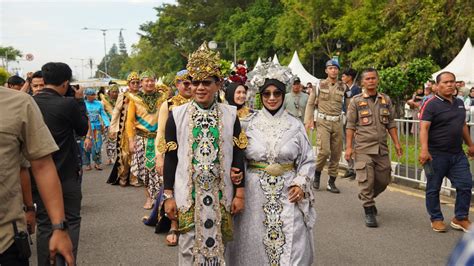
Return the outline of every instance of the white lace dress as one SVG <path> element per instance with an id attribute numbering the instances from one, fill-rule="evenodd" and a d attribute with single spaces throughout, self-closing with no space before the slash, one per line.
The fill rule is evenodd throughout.
<path id="1" fill-rule="evenodd" d="M 264 109 L 253 116 L 249 122 L 246 132 L 249 142 L 246 151 L 247 167 L 246 171 L 245 202 L 245 210 L 234 218 L 234 240 L 228 244 L 227 252 L 227 260 L 230 265 L 311 265 L 313 261 L 313 235 L 312 230 L 316 217 L 313 194 L 311 190 L 311 182 L 314 177 L 315 161 L 314 154 L 302 122 L 282 109 L 273 116 Z M 261 165 L 269 165 L 278 163 L 282 165 L 295 165 L 279 176 L 273 176 L 260 169 L 251 166 L 257 162 Z M 289 188 L 294 185 L 300 186 L 305 193 L 305 198 L 296 204 L 289 202 L 288 197 Z"/>

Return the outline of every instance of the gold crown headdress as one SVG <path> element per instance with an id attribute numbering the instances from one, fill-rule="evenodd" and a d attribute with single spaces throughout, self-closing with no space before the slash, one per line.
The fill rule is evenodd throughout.
<path id="1" fill-rule="evenodd" d="M 140 80 L 139 76 L 137 72 L 132 72 L 128 75 L 127 80 L 128 84 L 131 81 L 135 79 L 138 80 Z"/>
<path id="2" fill-rule="evenodd" d="M 154 79 L 155 77 L 154 73 L 152 71 L 148 70 L 145 71 L 140 74 L 140 80 L 144 79 L 145 78 L 150 78 Z"/>
<path id="3" fill-rule="evenodd" d="M 188 71 L 193 80 L 203 80 L 209 77 L 215 76 L 221 79 L 222 75 L 220 68 L 220 56 L 218 52 L 217 53 L 209 49 L 206 42 L 204 42 L 189 58 L 187 66 Z"/>

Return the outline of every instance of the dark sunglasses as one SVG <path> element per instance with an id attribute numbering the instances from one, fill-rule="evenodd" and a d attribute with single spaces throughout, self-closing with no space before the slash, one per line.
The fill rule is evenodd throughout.
<path id="1" fill-rule="evenodd" d="M 140 82 L 138 81 L 131 81 L 130 84 L 135 85 L 140 84 Z"/>
<path id="2" fill-rule="evenodd" d="M 182 83 L 184 86 L 188 86 L 191 85 L 191 82 L 190 82 L 186 80 L 187 81 L 179 80 L 178 79 L 177 83 L 180 84 Z"/>
<path id="3" fill-rule="evenodd" d="M 198 86 L 201 84 L 204 86 L 209 86 L 215 82 L 214 80 L 201 80 L 203 81 L 198 80 L 194 80 L 190 83 L 192 83 L 192 85 L 197 87 Z"/>
<path id="4" fill-rule="evenodd" d="M 277 98 L 281 97 L 283 94 L 283 92 L 279 91 L 275 91 L 272 93 L 273 92 L 267 91 L 266 91 L 262 93 L 262 96 L 265 98 L 270 98 L 272 94 L 273 94 L 274 97 Z"/>

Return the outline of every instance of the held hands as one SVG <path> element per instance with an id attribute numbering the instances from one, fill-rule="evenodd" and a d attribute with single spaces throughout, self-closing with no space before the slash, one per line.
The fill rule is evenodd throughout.
<path id="1" fill-rule="evenodd" d="M 429 150 L 421 150 L 420 154 L 418 159 L 420 164 L 423 165 L 428 161 L 431 161 L 432 160 L 432 156 L 431 155 L 428 151 Z"/>
<path id="2" fill-rule="evenodd" d="M 243 211 L 245 206 L 245 189 L 242 187 L 236 189 L 235 195 L 232 201 L 231 210 L 231 214 L 235 215 Z"/>
<path id="3" fill-rule="evenodd" d="M 171 220 L 177 220 L 177 207 L 176 202 L 174 198 L 170 198 L 170 199 L 165 200 L 164 204 L 166 216 Z"/>
<path id="4" fill-rule="evenodd" d="M 239 168 L 232 167 L 231 170 L 231 174 L 230 174 L 232 182 L 235 185 L 239 185 L 242 181 L 243 177 L 243 173 L 241 172 Z"/>
<path id="5" fill-rule="evenodd" d="M 304 197 L 304 193 L 302 189 L 300 187 L 296 186 L 291 186 L 289 190 L 289 194 L 288 198 L 291 203 L 295 203 L 301 201 Z"/>
<path id="6" fill-rule="evenodd" d="M 67 232 L 62 230 L 54 230 L 49 242 L 50 260 L 51 265 L 55 264 L 56 258 L 56 254 L 58 253 L 62 255 L 66 261 L 68 265 L 75 265 L 72 243 L 69 236 Z"/>

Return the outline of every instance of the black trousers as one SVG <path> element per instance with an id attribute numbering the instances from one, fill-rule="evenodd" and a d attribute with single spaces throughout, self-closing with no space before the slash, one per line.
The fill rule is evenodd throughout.
<path id="1" fill-rule="evenodd" d="M 80 231 L 81 217 L 80 213 L 81 209 L 82 194 L 81 187 L 81 179 L 75 177 L 73 178 L 69 178 L 61 181 L 66 219 L 69 225 L 68 232 L 72 242 L 74 256 L 76 259 L 78 248 Z M 51 223 L 46 210 L 38 192 L 35 190 L 33 194 L 34 200 L 37 204 L 37 211 L 36 215 L 37 223 L 37 236 L 36 240 L 37 248 L 37 261 L 39 266 L 50 265 L 49 256 L 49 240 L 52 234 Z M 65 265 L 64 259 L 59 255 L 57 254 L 56 265 Z"/>
<path id="2" fill-rule="evenodd" d="M 0 254 L 0 265 L 3 266 L 27 266 L 30 264 L 29 263 L 28 259 L 19 259 L 18 257 L 19 253 L 16 245 L 13 243 L 4 253 Z"/>

